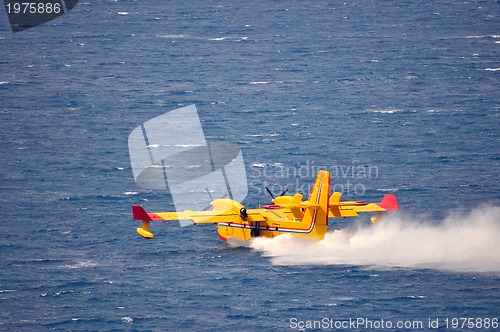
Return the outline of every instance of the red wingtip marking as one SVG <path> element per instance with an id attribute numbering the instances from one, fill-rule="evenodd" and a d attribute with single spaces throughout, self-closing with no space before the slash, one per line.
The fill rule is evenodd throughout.
<path id="1" fill-rule="evenodd" d="M 392 194 L 386 194 L 382 200 L 378 205 L 385 209 L 386 210 L 398 210 L 399 208 L 396 196 Z"/>
<path id="2" fill-rule="evenodd" d="M 134 220 L 152 220 L 142 206 L 136 205 L 132 205 L 132 211 Z"/>
<path id="3" fill-rule="evenodd" d="M 147 213 L 142 206 L 136 205 L 132 205 L 132 211 L 134 220 L 139 220 L 154 221 L 163 220 L 163 219 L 153 213 Z"/>

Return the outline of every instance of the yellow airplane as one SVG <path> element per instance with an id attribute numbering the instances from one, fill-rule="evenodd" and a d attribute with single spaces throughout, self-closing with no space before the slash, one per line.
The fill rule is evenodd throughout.
<path id="1" fill-rule="evenodd" d="M 320 170 L 307 201 L 302 201 L 303 195 L 298 193 L 293 196 L 280 196 L 273 199 L 273 204 L 267 205 L 257 209 L 247 209 L 241 204 L 231 199 L 216 199 L 211 202 L 212 210 L 206 211 L 159 212 L 147 213 L 142 206 L 132 205 L 133 219 L 142 221 L 142 227 L 136 229 L 138 234 L 145 238 L 151 239 L 155 237 L 149 229 L 150 222 L 170 220 L 190 220 L 194 224 L 217 224 L 218 235 L 224 242 L 232 239 L 246 241 L 256 237 L 275 237 L 282 234 L 287 234 L 319 240 L 323 239 L 328 230 L 328 218 L 349 217 L 356 217 L 358 213 L 375 212 L 377 216 L 370 219 L 373 224 L 384 211 L 393 210 L 398 210 L 397 198 L 391 194 L 386 194 L 380 203 L 368 203 L 360 201 L 340 201 L 342 193 L 334 192 L 330 197 L 330 175 L 328 171 Z"/>

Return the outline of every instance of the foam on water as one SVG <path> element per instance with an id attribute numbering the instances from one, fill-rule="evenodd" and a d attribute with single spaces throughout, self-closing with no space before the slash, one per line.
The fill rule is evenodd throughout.
<path id="1" fill-rule="evenodd" d="M 387 266 L 427 268 L 462 271 L 487 271 L 500 272 L 500 207 L 488 206 L 476 208 L 466 215 L 454 213 L 441 222 L 421 221 L 417 216 L 406 218 L 400 215 L 389 217 L 374 225 L 360 225 L 328 233 L 322 241 L 314 242 L 305 239 L 284 235 L 273 238 L 258 238 L 253 241 L 252 248 L 262 251 L 264 255 L 272 257 L 273 265 L 302 265 L 306 264 L 325 265 L 336 265 L 340 264 L 355 265 Z"/>
<path id="2" fill-rule="evenodd" d="M 81 261 L 74 264 L 72 264 L 62 265 L 61 268 L 66 269 L 75 269 L 88 268 L 92 268 L 98 266 L 98 264 L 94 262 L 90 261 Z"/>

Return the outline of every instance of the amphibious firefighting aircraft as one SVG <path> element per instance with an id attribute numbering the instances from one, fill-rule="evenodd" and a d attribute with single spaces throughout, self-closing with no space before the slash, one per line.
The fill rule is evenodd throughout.
<path id="1" fill-rule="evenodd" d="M 217 224 L 218 235 L 222 241 L 234 240 L 247 241 L 255 237 L 275 237 L 282 234 L 287 234 L 321 240 L 327 232 L 329 218 L 348 217 L 356 217 L 358 213 L 375 212 L 376 216 L 371 218 L 372 224 L 387 210 L 398 210 L 397 198 L 391 194 L 386 194 L 380 203 L 369 203 L 361 201 L 340 201 L 342 193 L 334 192 L 330 197 L 330 175 L 328 171 L 320 170 L 309 197 L 306 201 L 302 201 L 303 195 L 298 193 L 292 196 L 281 196 L 273 198 L 273 204 L 263 206 L 257 209 L 247 209 L 240 203 L 228 198 L 216 199 L 211 202 L 212 210 L 205 211 L 159 212 L 147 213 L 142 206 L 132 205 L 133 219 L 142 221 L 142 227 L 136 229 L 138 234 L 145 238 L 151 239 L 155 237 L 149 229 L 150 222 L 174 220 L 189 220 L 194 224 Z"/>

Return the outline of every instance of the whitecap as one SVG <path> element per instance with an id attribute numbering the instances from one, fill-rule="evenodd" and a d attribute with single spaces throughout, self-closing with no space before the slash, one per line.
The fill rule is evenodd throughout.
<path id="1" fill-rule="evenodd" d="M 394 188 L 380 188 L 382 189 L 378 189 L 378 191 L 385 192 L 396 192 L 400 189 Z"/>
<path id="2" fill-rule="evenodd" d="M 62 265 L 61 268 L 70 269 L 76 269 L 94 267 L 99 265 L 91 261 L 80 261 L 82 262 L 78 262 L 75 264 Z"/>
<path id="3" fill-rule="evenodd" d="M 122 317 L 122 321 L 128 324 L 131 324 L 133 322 L 133 318 L 131 317 Z"/>
<path id="4" fill-rule="evenodd" d="M 382 110 L 372 110 L 370 111 L 374 113 L 389 114 L 393 114 L 398 112 L 402 112 L 402 110 L 398 109 L 386 109 Z"/>
<path id="5" fill-rule="evenodd" d="M 219 41 L 230 40 L 239 41 L 248 40 L 248 37 L 246 36 L 226 36 L 224 37 L 220 37 L 210 38 L 207 40 L 214 41 Z"/>
<path id="6" fill-rule="evenodd" d="M 266 164 L 264 163 L 252 163 L 251 165 L 252 167 L 265 168 L 266 166 Z"/>
<path id="7" fill-rule="evenodd" d="M 474 39 L 491 38 L 500 38 L 500 35 L 471 35 L 463 37 L 466 39 Z"/>
<path id="8" fill-rule="evenodd" d="M 186 36 L 187 35 L 177 34 L 165 34 L 161 35 L 156 35 L 156 37 L 161 38 L 173 39 L 180 38 L 185 38 Z"/>

